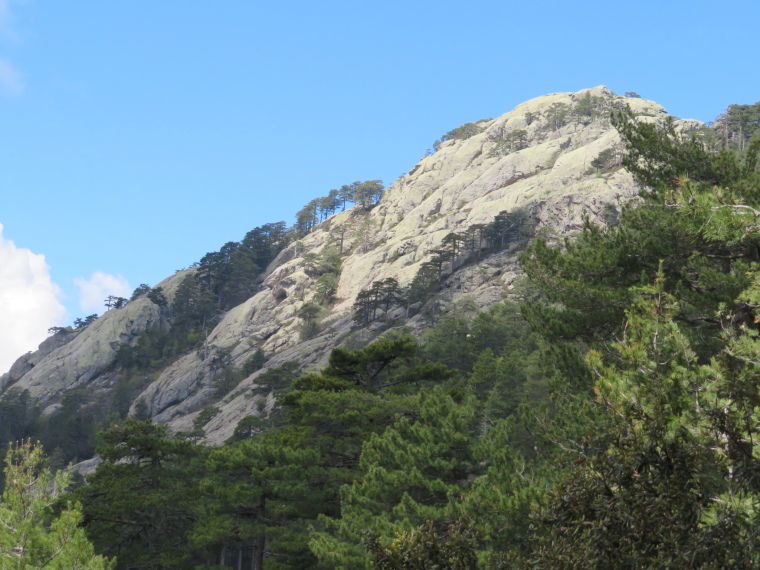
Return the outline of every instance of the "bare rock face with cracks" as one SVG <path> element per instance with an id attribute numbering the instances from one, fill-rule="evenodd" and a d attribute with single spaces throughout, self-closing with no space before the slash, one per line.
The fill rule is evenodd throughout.
<path id="1" fill-rule="evenodd" d="M 272 390 L 258 380 L 268 371 L 293 360 L 305 368 L 324 364 L 332 347 L 365 345 L 383 331 L 400 325 L 416 335 L 428 326 L 430 315 L 456 310 L 478 311 L 507 298 L 519 297 L 519 268 L 516 256 L 524 241 L 496 249 L 475 247 L 476 255 L 454 252 L 439 269 L 439 289 L 413 306 L 388 307 L 379 318 L 363 323 L 354 318 L 357 297 L 376 283 L 392 279 L 405 288 L 444 247 L 450 233 L 475 236 L 501 212 L 519 214 L 533 233 L 562 237 L 578 231 L 586 218 L 600 226 L 613 220 L 624 203 L 635 199 L 639 190 L 630 173 L 618 166 L 622 150 L 619 136 L 609 121 L 610 110 L 628 105 L 640 120 L 663 123 L 668 115 L 660 105 L 645 99 L 619 97 L 603 86 L 574 93 L 556 93 L 532 99 L 498 118 L 470 123 L 448 133 L 419 163 L 385 190 L 380 201 L 369 209 L 359 205 L 333 215 L 283 250 L 265 271 L 256 294 L 225 313 L 204 341 L 204 350 L 192 350 L 159 372 L 132 402 L 133 412 L 138 401 L 154 422 L 169 424 L 171 430 L 192 431 L 202 411 L 212 404 L 216 412 L 203 422 L 204 441 L 215 446 L 224 442 L 244 417 L 267 415 L 276 404 Z M 68 390 L 84 388 L 94 396 L 114 390 L 114 363 L 119 346 L 136 342 L 140 331 L 171 326 L 171 307 L 176 289 L 191 269 L 175 274 L 159 284 L 167 295 L 168 312 L 142 295 L 119 310 L 111 310 L 82 331 L 63 330 L 44 342 L 36 352 L 22 356 L 0 380 L 0 387 L 24 389 L 46 414 L 54 414 Z M 320 292 L 308 262 L 329 248 L 337 248 L 342 258 L 333 301 L 315 316 L 310 335 L 304 335 L 303 307 L 315 304 Z M 222 355 L 226 366 L 240 366 L 259 350 L 268 358 L 264 367 L 241 381 L 233 391 L 220 399 L 213 383 Z M 676 127 L 686 131 L 702 126 L 695 120 L 677 120 Z"/>

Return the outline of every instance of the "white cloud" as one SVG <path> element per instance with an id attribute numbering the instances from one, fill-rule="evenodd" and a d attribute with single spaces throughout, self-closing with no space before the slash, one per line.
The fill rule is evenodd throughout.
<path id="1" fill-rule="evenodd" d="M 75 279 L 74 283 L 79 289 L 79 300 L 80 308 L 87 314 L 97 313 L 101 314 L 105 311 L 104 300 L 110 295 L 127 298 L 131 297 L 132 289 L 126 279 L 120 275 L 112 275 L 99 271 L 93 273 L 90 279 Z"/>
<path id="2" fill-rule="evenodd" d="M 52 282 L 44 255 L 32 253 L 29 249 L 17 248 L 13 241 L 7 240 L 2 236 L 3 227 L 0 223 L 0 374 L 6 372 L 17 358 L 27 351 L 34 350 L 47 336 L 47 328 L 64 324 L 67 315 L 66 310 L 60 302 L 61 292 L 58 286 Z"/>

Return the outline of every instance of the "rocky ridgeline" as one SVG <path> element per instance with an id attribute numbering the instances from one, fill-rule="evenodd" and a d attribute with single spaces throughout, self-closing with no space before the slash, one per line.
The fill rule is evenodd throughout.
<path id="1" fill-rule="evenodd" d="M 208 443 L 219 444 L 231 435 L 241 417 L 266 414 L 275 403 L 271 392 L 256 380 L 268 370 L 293 360 L 305 366 L 323 364 L 333 346 L 364 344 L 388 328 L 402 324 L 414 333 L 424 329 L 428 315 L 464 308 L 475 311 L 514 295 L 514 281 L 519 275 L 516 246 L 485 254 L 463 265 L 452 261 L 441 291 L 409 316 L 408 308 L 397 307 L 362 328 L 352 318 L 357 295 L 379 281 L 393 277 L 402 287 L 408 285 L 426 262 L 430 262 L 448 234 L 491 223 L 498 212 L 523 210 L 540 230 L 560 237 L 580 230 L 585 217 L 602 225 L 638 192 L 628 172 L 615 166 L 621 143 L 608 118 L 610 109 L 628 104 L 641 119 L 662 123 L 668 115 L 660 105 L 643 99 L 618 97 L 603 86 L 574 93 L 557 93 L 530 100 L 498 118 L 465 125 L 436 144 L 436 152 L 428 155 L 386 190 L 380 202 L 368 211 L 358 206 L 332 216 L 300 240 L 289 245 L 268 268 L 259 293 L 227 312 L 208 337 L 206 350 L 190 352 L 162 371 L 135 401 L 142 399 L 155 422 L 168 423 L 175 430 L 189 431 L 202 409 L 213 403 L 217 412 L 203 425 Z M 153 326 L 170 326 L 158 307 L 142 296 L 121 309 L 110 311 L 86 329 L 42 344 L 39 351 L 23 356 L 0 382 L 29 390 L 31 396 L 52 412 L 65 390 L 86 385 L 94 390 L 108 390 L 113 360 L 120 344 L 133 342 L 139 332 Z M 316 302 L 316 278 L 308 262 L 330 246 L 343 252 L 335 303 L 322 310 L 313 334 L 304 340 L 301 308 Z M 239 367 L 260 348 L 269 358 L 265 368 L 247 377 L 221 401 L 215 401 L 214 379 L 221 365 Z M 161 283 L 169 299 L 184 275 L 182 271 Z M 701 125 L 696 121 L 678 121 L 684 131 Z M 599 169 L 599 156 L 609 161 Z"/>

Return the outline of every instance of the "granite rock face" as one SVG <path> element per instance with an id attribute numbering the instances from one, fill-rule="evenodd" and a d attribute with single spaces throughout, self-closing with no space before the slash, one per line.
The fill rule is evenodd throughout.
<path id="1" fill-rule="evenodd" d="M 333 215 L 300 240 L 288 246 L 268 268 L 258 293 L 226 313 L 208 337 L 205 351 L 188 353 L 164 370 L 135 401 L 142 398 L 155 422 L 168 423 L 172 429 L 188 431 L 202 408 L 212 403 L 219 411 L 204 427 L 207 443 L 219 444 L 229 437 L 241 417 L 266 414 L 274 404 L 272 394 L 265 396 L 256 380 L 265 370 L 252 374 L 220 402 L 214 400 L 214 379 L 223 356 L 225 364 L 239 367 L 259 348 L 268 356 L 269 370 L 291 360 L 306 366 L 324 364 L 330 349 L 349 341 L 373 339 L 381 322 L 359 331 L 351 316 L 357 294 L 381 279 L 396 278 L 402 287 L 410 283 L 423 263 L 430 260 L 447 234 L 490 223 L 499 212 L 522 210 L 545 232 L 561 237 L 579 231 L 587 217 L 592 223 L 603 224 L 627 202 L 636 198 L 639 189 L 629 173 L 620 168 L 593 169 L 592 162 L 605 150 L 608 156 L 620 155 L 622 142 L 607 118 L 610 110 L 627 104 L 640 119 L 660 123 L 668 117 L 661 105 L 642 99 L 623 99 L 602 86 L 574 93 L 554 93 L 525 102 L 498 118 L 476 123 L 470 136 L 446 140 L 386 190 L 380 202 L 368 211 L 358 206 Z M 151 301 L 141 298 L 116 311 L 110 311 L 81 333 L 69 333 L 35 353 L 23 356 L 3 378 L 4 383 L 26 389 L 43 403 L 53 402 L 67 389 L 87 384 L 108 368 L 120 343 L 130 343 L 140 331 L 152 326 L 169 326 L 170 322 Z M 452 272 L 433 302 L 437 311 L 444 312 L 467 306 L 473 312 L 515 295 L 515 284 L 520 275 L 516 251 L 507 250 L 487 255 Z M 318 335 L 303 340 L 299 309 L 316 299 L 315 281 L 303 256 L 320 253 L 327 247 L 338 247 L 344 252 L 335 303 L 323 314 Z M 424 330 L 425 322 L 417 315 L 403 322 L 413 332 Z M 695 120 L 676 121 L 676 126 L 686 132 L 702 125 Z M 184 274 L 177 274 L 161 284 L 168 292 L 175 288 Z M 405 310 L 399 309 L 386 318 L 405 318 Z"/>
<path id="2" fill-rule="evenodd" d="M 6 389 L 11 386 L 21 390 L 28 390 L 31 397 L 44 408 L 56 402 L 68 390 L 85 386 L 96 381 L 98 377 L 112 366 L 118 348 L 123 344 L 133 343 L 141 332 L 155 326 L 169 326 L 160 308 L 143 295 L 122 308 L 110 310 L 84 329 L 76 331 L 65 329 L 45 340 L 35 352 L 21 357 L 3 378 Z M 176 275 L 160 283 L 166 291 L 172 293 L 182 278 Z"/>
<path id="3" fill-rule="evenodd" d="M 30 371 L 46 356 L 55 350 L 63 346 L 75 338 L 79 334 L 70 327 L 66 327 L 61 329 L 40 344 L 37 351 L 31 352 L 21 356 L 16 360 L 7 373 L 0 376 L 0 389 L 4 390 L 7 385 L 14 383 Z"/>

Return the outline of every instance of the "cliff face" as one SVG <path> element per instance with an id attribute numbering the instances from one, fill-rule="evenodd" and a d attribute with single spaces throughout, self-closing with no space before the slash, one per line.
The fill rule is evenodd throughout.
<path id="1" fill-rule="evenodd" d="M 156 327 L 165 327 L 169 325 L 159 308 L 144 296 L 129 303 L 122 309 L 109 311 L 83 330 L 64 329 L 44 341 L 37 351 L 20 357 L 6 374 L 0 377 L 0 385 L 4 390 L 11 386 L 29 391 L 31 397 L 40 404 L 48 413 L 54 411 L 55 405 L 66 391 L 85 386 L 95 389 L 106 389 L 110 387 L 102 375 L 112 367 L 117 350 L 122 344 L 134 342 L 141 331 Z M 170 299 L 181 279 L 182 274 L 176 274 L 161 283 Z M 45 408 L 49 405 L 53 405 L 49 411 Z"/>
<path id="2" fill-rule="evenodd" d="M 304 365 L 324 363 L 330 349 L 347 342 L 366 342 L 395 320 L 407 315 L 402 307 L 389 312 L 384 321 L 359 328 L 353 321 L 353 305 L 358 293 L 380 280 L 395 278 L 402 287 L 409 284 L 425 262 L 430 261 L 448 234 L 491 223 L 497 213 L 522 211 L 540 230 L 562 236 L 579 230 L 585 217 L 601 225 L 638 193 L 633 179 L 625 170 L 614 167 L 621 141 L 607 118 L 610 109 L 627 104 L 644 120 L 661 122 L 668 116 L 663 108 L 649 100 L 620 98 L 603 86 L 574 93 L 558 93 L 536 98 L 495 119 L 479 122 L 451 132 L 450 137 L 386 190 L 380 202 L 368 211 L 358 206 L 332 216 L 303 238 L 287 247 L 268 268 L 260 292 L 226 313 L 207 339 L 209 350 L 189 353 L 164 370 L 141 394 L 155 422 L 168 423 L 175 430 L 189 430 L 202 407 L 213 403 L 220 412 L 204 426 L 207 442 L 218 445 L 231 435 L 238 421 L 246 415 L 267 413 L 274 403 L 273 397 L 255 383 L 265 371 L 292 360 Z M 38 352 L 22 357 L 1 382 L 29 390 L 33 399 L 53 408 L 65 390 L 83 386 L 104 390 L 110 389 L 105 377 L 120 344 L 133 342 L 140 330 L 171 324 L 156 305 L 141 297 L 119 310 L 111 310 L 83 331 L 45 342 Z M 507 248 L 460 267 L 453 261 L 442 289 L 427 305 L 442 313 L 466 301 L 472 309 L 480 309 L 514 294 L 514 281 L 519 275 L 514 248 Z M 299 310 L 316 299 L 316 279 L 309 267 L 309 254 L 319 255 L 327 247 L 338 247 L 343 253 L 336 300 L 321 318 L 318 332 L 304 341 Z M 222 401 L 214 402 L 213 378 L 222 354 L 227 365 L 239 366 L 260 348 L 269 358 L 266 368 L 248 377 Z M 415 332 L 424 329 L 421 310 L 403 323 Z M 170 296 L 184 274 L 177 274 L 161 284 Z M 591 165 L 606 150 L 610 164 L 599 171 Z M 686 130 L 699 126 L 695 121 L 680 121 L 677 125 Z"/>

